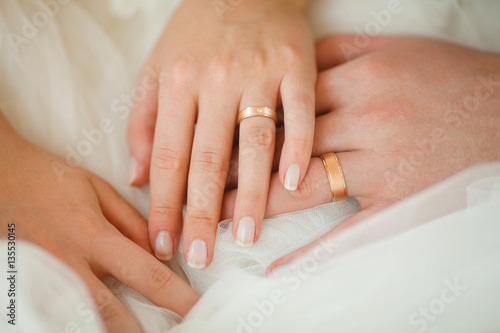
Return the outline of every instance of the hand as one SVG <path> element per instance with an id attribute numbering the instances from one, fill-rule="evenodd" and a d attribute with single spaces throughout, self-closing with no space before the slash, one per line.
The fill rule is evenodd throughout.
<path id="1" fill-rule="evenodd" d="M 316 91 L 317 114 L 313 156 L 336 152 L 344 173 L 348 195 L 358 200 L 362 209 L 323 237 L 328 237 L 370 216 L 396 202 L 475 164 L 500 159 L 500 56 L 430 39 L 418 38 L 380 38 L 373 40 L 370 50 L 363 50 L 355 60 L 345 62 L 340 45 L 355 45 L 351 36 L 339 36 L 324 40 L 318 47 L 318 63 L 321 69 L 330 68 L 319 75 Z M 272 176 L 266 216 L 312 207 L 331 201 L 332 197 L 324 166 L 319 158 L 312 158 L 306 177 L 296 193 L 288 193 L 282 190 L 276 175 Z M 320 241 L 311 244 L 278 260 L 269 266 L 268 271 L 295 258 Z M 236 194 L 234 190 L 226 194 L 223 209 L 223 218 L 230 217 Z M 277 136 L 277 156 L 279 160 L 281 138 Z"/>
<path id="2" fill-rule="evenodd" d="M 168 308 L 182 315 L 186 314 L 199 297 L 186 283 L 150 254 L 146 221 L 105 182 L 96 176 L 80 168 L 67 166 L 65 161 L 26 142 L 15 133 L 0 112 L 0 171 L 2 187 L 0 193 L 0 237 L 6 237 L 7 225 L 14 222 L 18 237 L 37 244 L 49 251 L 76 271 L 87 285 L 109 332 L 142 332 L 141 328 L 133 317 L 97 277 L 111 275 L 142 294 L 159 306 Z"/>
<path id="3" fill-rule="evenodd" d="M 314 87 L 316 76 L 313 41 L 303 13 L 305 0 L 291 1 L 272 0 L 244 1 L 222 17 L 212 1 L 185 0 L 169 23 L 146 65 L 139 81 L 150 89 L 138 95 L 133 108 L 129 130 L 129 143 L 133 157 L 132 184 L 139 187 L 147 182 L 150 168 L 151 198 L 149 220 L 149 237 L 157 257 L 163 261 L 171 258 L 178 246 L 182 230 L 185 260 L 193 267 L 201 268 L 209 265 L 212 259 L 217 227 L 228 170 L 238 110 L 251 106 L 266 106 L 274 109 L 282 102 L 287 135 L 282 150 L 279 180 L 287 189 L 293 191 L 303 180 L 311 155 L 314 125 Z M 235 223 L 233 233 L 239 244 L 245 246 L 252 245 L 259 237 L 267 199 L 276 127 L 270 118 L 254 117 L 243 121 L 240 127 L 239 144 L 244 154 L 240 154 L 238 194 L 234 208 Z M 187 189 L 187 209 L 183 226 L 182 213 Z M 197 121 L 196 134 L 193 128 Z"/>

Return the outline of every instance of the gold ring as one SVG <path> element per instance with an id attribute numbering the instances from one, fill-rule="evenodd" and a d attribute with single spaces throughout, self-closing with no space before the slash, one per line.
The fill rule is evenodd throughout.
<path id="1" fill-rule="evenodd" d="M 335 153 L 329 153 L 319 156 L 322 160 L 327 174 L 331 189 L 333 198 L 333 202 L 344 200 L 347 196 L 347 192 L 345 180 L 343 173 L 342 168 L 337 157 Z"/>
<path id="2" fill-rule="evenodd" d="M 239 124 L 244 120 L 251 117 L 255 117 L 257 116 L 262 117 L 266 117 L 272 119 L 276 124 L 278 120 L 278 119 L 276 111 L 268 107 L 260 106 L 255 106 L 251 107 L 248 107 L 240 111 L 239 110 L 237 122 Z"/>

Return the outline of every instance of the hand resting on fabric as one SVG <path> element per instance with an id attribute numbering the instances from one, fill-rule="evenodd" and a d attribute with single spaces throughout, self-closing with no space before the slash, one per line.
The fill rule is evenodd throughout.
<path id="1" fill-rule="evenodd" d="M 147 224 L 140 214 L 115 192 L 113 188 L 101 179 L 85 170 L 66 166 L 65 161 L 25 141 L 13 130 L 0 111 L 0 172 L 1 176 L 0 205 L 0 237 L 7 236 L 8 224 L 15 223 L 17 237 L 37 244 L 53 254 L 77 272 L 87 285 L 105 324 L 110 332 L 142 332 L 140 325 L 98 278 L 109 274 L 147 297 L 156 304 L 174 311 L 184 316 L 200 297 L 186 283 L 152 255 L 147 235 Z M 63 177 L 55 171 L 64 166 L 68 169 Z"/>
<path id="2" fill-rule="evenodd" d="M 145 91 L 134 101 L 129 128 L 129 144 L 134 161 L 131 170 L 131 185 L 141 186 L 150 181 L 149 235 L 151 244 L 159 260 L 168 260 L 174 255 L 179 245 L 181 231 L 185 259 L 190 266 L 198 268 L 208 266 L 212 261 L 216 233 L 230 160 L 238 111 L 250 107 L 263 106 L 274 109 L 282 104 L 287 135 L 283 145 L 279 177 L 281 184 L 293 192 L 302 181 L 310 161 L 314 126 L 314 86 L 317 72 L 315 67 L 314 42 L 304 13 L 309 0 L 272 0 L 240 1 L 231 5 L 210 1 L 184 0 L 169 22 L 145 66 L 139 80 Z M 272 119 L 261 117 L 253 117 L 243 121 L 239 127 L 240 145 L 249 153 L 240 155 L 240 191 L 234 207 L 235 221 L 233 233 L 239 245 L 249 246 L 258 240 L 265 209 L 274 150 L 275 124 Z M 187 202 L 184 222 L 182 213 L 187 194 Z"/>
<path id="3" fill-rule="evenodd" d="M 500 55 L 480 51 L 432 39 L 405 37 L 378 38 L 348 61 L 344 57 L 341 45 L 355 45 L 353 36 L 335 36 L 323 40 L 318 46 L 318 65 L 321 70 L 316 89 L 316 124 L 313 156 L 336 152 L 344 173 L 348 195 L 359 200 L 361 210 L 323 237 L 327 237 L 374 214 L 396 202 L 475 164 L 500 160 Z M 272 176 L 266 216 L 313 207 L 331 201 L 332 195 L 324 167 L 319 157 L 313 157 L 306 177 L 296 192 L 287 192 L 282 189 L 277 175 Z M 222 218 L 231 218 L 236 194 L 236 190 L 226 193 Z M 274 262 L 268 270 L 285 263 L 308 250 L 311 244 Z M 278 160 L 283 134 L 277 136 L 276 160 Z M 238 157 L 235 150 L 233 158 Z"/>

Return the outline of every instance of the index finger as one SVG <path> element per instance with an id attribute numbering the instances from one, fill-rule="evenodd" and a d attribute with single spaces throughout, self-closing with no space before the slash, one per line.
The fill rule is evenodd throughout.
<path id="1" fill-rule="evenodd" d="M 164 264 L 157 260 L 143 249 L 125 237 L 120 235 L 113 235 L 95 242 L 92 248 L 95 260 L 93 264 L 101 271 L 113 276 L 126 285 L 140 293 L 157 305 L 171 310 L 184 317 L 200 297 L 187 283 L 174 273 Z"/>
<path id="2" fill-rule="evenodd" d="M 171 82 L 160 88 L 161 93 L 159 103 L 159 109 L 155 132 L 150 175 L 150 192 L 151 196 L 149 218 L 149 233 L 152 246 L 158 259 L 167 260 L 171 258 L 178 247 L 182 225 L 182 215 L 192 143 L 194 133 L 195 113 L 196 108 L 193 96 L 186 87 L 178 82 Z"/>

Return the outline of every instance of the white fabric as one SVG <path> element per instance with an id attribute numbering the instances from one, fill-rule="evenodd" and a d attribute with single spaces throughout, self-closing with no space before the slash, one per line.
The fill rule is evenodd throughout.
<path id="1" fill-rule="evenodd" d="M 203 326 L 203 332 L 443 332 L 494 332 L 500 329 L 498 310 L 500 306 L 500 241 L 500 163 L 469 172 L 397 205 L 381 214 L 341 234 L 309 252 L 306 256 L 278 272 L 271 278 L 263 278 L 241 271 L 223 276 L 204 296 L 181 325 L 172 332 L 194 332 Z M 461 198 L 454 203 L 455 212 L 432 220 L 422 218 L 422 210 L 431 210 L 429 203 L 439 206 L 448 204 L 448 196 Z M 398 224 L 413 222 L 415 227 L 394 232 Z M 480 181 L 470 183 L 474 178 Z M 360 247 L 352 249 L 355 243 Z"/>
<path id="2" fill-rule="evenodd" d="M 104 332 L 104 326 L 85 286 L 78 275 L 46 251 L 30 243 L 17 239 L 15 246 L 16 259 L 13 267 L 7 269 L 8 240 L 0 239 L 0 252 L 2 275 L 0 282 L 0 300 L 2 307 L 0 325 L 0 332 L 77 332 L 79 328 L 83 332 Z M 12 311 L 6 309 L 11 299 L 15 299 L 15 318 L 5 316 Z M 8 324 L 7 320 L 14 320 L 15 325 Z M 9 251 L 13 252 L 13 245 L 9 243 Z M 13 269 L 15 273 L 6 273 Z M 13 276 L 13 280 L 6 280 Z M 15 230 L 18 235 L 20 230 Z"/>
<path id="3" fill-rule="evenodd" d="M 448 183 L 397 206 L 363 225 L 363 229 L 346 233 L 335 253 L 344 253 L 323 262 L 296 291 L 288 292 L 290 285 L 280 279 L 265 279 L 261 277 L 266 266 L 281 255 L 310 242 L 359 209 L 354 201 L 327 205 L 266 220 L 260 241 L 250 249 L 237 248 L 230 234 L 230 220 L 220 224 L 215 262 L 208 268 L 200 271 L 189 270 L 181 257 L 177 254 L 179 269 L 184 270 L 196 290 L 207 293 L 182 325 L 174 329 L 179 332 L 206 331 L 247 331 L 331 331 L 335 328 L 339 331 L 414 331 L 487 332 L 500 327 L 493 311 L 499 307 L 496 301 L 500 293 L 494 282 L 498 277 L 498 248 L 493 241 L 499 232 L 493 220 L 499 216 L 490 201 L 498 199 L 498 184 L 496 179 L 484 180 L 483 187 L 470 188 L 470 203 L 485 202 L 484 207 L 464 209 L 464 187 L 486 176 L 499 175 L 497 164 L 468 173 L 460 183 Z M 137 75 L 167 19 L 179 1 L 99 0 L 43 0 L 54 7 L 45 10 L 38 0 L 0 1 L 0 108 L 19 133 L 36 144 L 71 160 L 103 177 L 146 216 L 148 205 L 148 189 L 137 190 L 127 186 L 129 157 L 125 136 L 129 107 Z M 317 37 L 334 32 L 372 32 L 366 28 L 380 26 L 380 34 L 417 34 L 441 38 L 492 51 L 500 51 L 500 1 L 456 1 L 451 0 L 401 1 L 402 12 L 390 15 L 390 23 L 386 25 L 381 17 L 390 9 L 390 1 L 372 0 L 321 0 L 313 3 L 309 18 Z M 163 332 L 176 321 L 169 313 L 148 304 L 143 298 L 110 279 L 106 281 L 141 322 L 147 332 Z M 411 325 L 409 316 L 421 306 L 428 306 L 446 286 L 445 279 L 454 284 L 455 277 L 469 287 L 434 320 L 427 320 L 430 327 Z M 272 288 L 282 288 L 286 293 L 287 301 L 279 306 L 261 325 L 246 327 L 238 319 L 246 320 L 255 308 L 252 302 L 268 299 Z M 33 294 L 25 299 L 34 312 L 24 312 L 25 321 L 35 326 L 42 320 L 37 305 L 45 298 Z M 110 134 L 96 134 L 103 119 L 109 119 L 113 129 Z M 46 328 L 55 327 L 71 315 L 63 313 Z M 68 304 L 79 297 L 64 299 L 67 294 L 61 294 L 61 304 Z M 24 274 L 25 284 L 33 283 L 34 275 Z M 448 214 L 443 219 L 417 226 Z M 88 139 L 89 133 L 94 134 L 94 142 Z M 372 244 L 357 250 L 359 244 Z M 98 332 L 97 326 L 86 331 Z M 45 331 L 31 328 L 22 331 Z M 65 279 L 71 287 L 73 279 Z"/>

